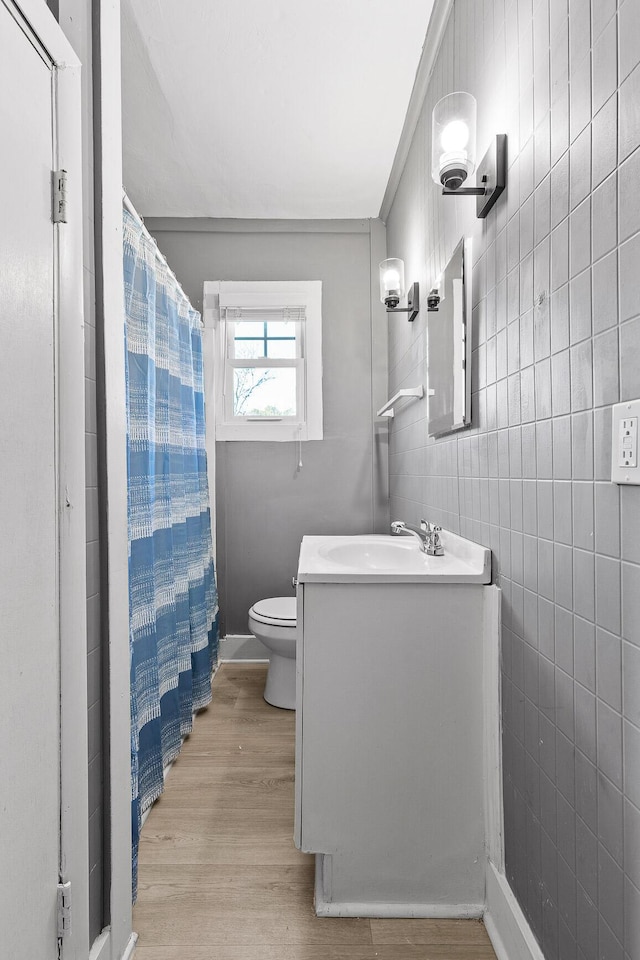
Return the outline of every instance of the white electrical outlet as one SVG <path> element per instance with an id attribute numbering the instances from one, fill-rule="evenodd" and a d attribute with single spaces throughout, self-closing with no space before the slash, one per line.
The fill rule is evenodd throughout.
<path id="1" fill-rule="evenodd" d="M 640 485 L 640 471 L 638 467 L 638 425 L 640 417 L 640 400 L 633 400 L 615 405 L 612 410 L 612 437 L 611 480 L 616 483 Z"/>
<path id="2" fill-rule="evenodd" d="M 618 462 L 619 467 L 637 467 L 637 447 L 638 417 L 624 418 L 619 423 L 619 439 Z"/>

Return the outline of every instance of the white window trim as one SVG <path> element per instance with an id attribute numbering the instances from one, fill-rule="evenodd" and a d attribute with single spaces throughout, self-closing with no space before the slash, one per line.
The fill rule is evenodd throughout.
<path id="1" fill-rule="evenodd" d="M 214 357 L 205 355 L 205 364 L 213 362 L 214 370 L 213 396 L 207 397 L 210 418 L 213 400 L 216 440 L 244 441 L 280 441 L 319 440 L 323 438 L 322 373 L 322 281 L 204 281 L 204 326 L 214 329 Z M 254 306 L 305 307 L 304 334 L 305 395 L 302 404 L 303 417 L 294 420 L 286 419 L 277 422 L 251 419 L 225 421 L 224 391 L 229 369 L 227 362 L 226 323 L 221 315 L 221 297 L 223 304 L 249 307 Z"/>

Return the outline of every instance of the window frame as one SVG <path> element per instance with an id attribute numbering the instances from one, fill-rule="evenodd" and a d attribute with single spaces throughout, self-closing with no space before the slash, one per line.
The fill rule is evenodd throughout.
<path id="1" fill-rule="evenodd" d="M 322 389 L 322 281 L 206 281 L 204 285 L 204 310 L 205 324 L 215 327 L 214 393 L 215 439 L 219 440 L 270 441 L 317 440 L 323 438 Z M 233 317 L 233 310 L 240 307 L 245 309 L 304 308 L 305 319 L 296 321 L 296 358 L 235 358 L 233 327 L 240 320 Z M 233 401 L 234 369 L 252 367 L 261 368 L 287 368 L 296 370 L 296 416 L 278 418 L 243 415 L 234 415 L 230 405 Z M 281 319 L 274 315 L 274 321 Z"/>

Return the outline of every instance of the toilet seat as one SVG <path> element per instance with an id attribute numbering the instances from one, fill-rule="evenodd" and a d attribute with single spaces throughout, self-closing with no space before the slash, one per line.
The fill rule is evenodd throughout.
<path id="1" fill-rule="evenodd" d="M 277 597 L 260 600 L 251 607 L 248 615 L 257 621 L 266 624 L 291 628 L 295 628 L 297 623 L 296 597 Z"/>

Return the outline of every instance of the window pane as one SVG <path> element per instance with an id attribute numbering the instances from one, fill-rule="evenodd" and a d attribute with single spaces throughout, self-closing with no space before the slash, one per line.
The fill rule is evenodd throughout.
<path id="1" fill-rule="evenodd" d="M 234 323 L 233 335 L 234 339 L 231 356 L 237 359 L 256 359 L 262 357 L 267 357 L 281 359 L 288 359 L 297 357 L 296 343 L 297 325 L 292 321 L 239 321 Z"/>
<path id="2" fill-rule="evenodd" d="M 295 340 L 275 340 L 271 339 L 267 341 L 268 357 L 270 358 L 287 359 L 296 357 L 296 344 Z"/>
<path id="3" fill-rule="evenodd" d="M 296 358 L 296 337 L 297 331 L 295 322 L 277 321 L 267 322 L 267 333 L 268 339 L 267 356 L 273 358 Z"/>
<path id="4" fill-rule="evenodd" d="M 296 334 L 296 326 L 295 322 L 287 321 L 281 322 L 279 321 L 267 322 L 268 337 L 289 338 L 295 338 Z"/>
<path id="5" fill-rule="evenodd" d="M 264 322 L 248 322 L 243 321 L 234 323 L 234 340 L 232 356 L 239 359 L 246 358 L 254 358 L 266 357 L 265 326 Z"/>
<path id="6" fill-rule="evenodd" d="M 235 323 L 234 334 L 235 338 L 241 338 L 262 339 L 264 335 L 264 323 L 261 321 L 240 321 Z"/>
<path id="7" fill-rule="evenodd" d="M 234 355 L 235 359 L 257 359 L 265 356 L 264 347 L 264 339 L 258 340 L 235 340 Z"/>
<path id="8" fill-rule="evenodd" d="M 262 368 L 245 367 L 234 369 L 234 416 L 256 416 L 275 417 L 296 416 L 296 383 L 297 371 L 293 368 Z"/>

